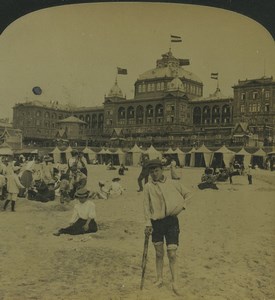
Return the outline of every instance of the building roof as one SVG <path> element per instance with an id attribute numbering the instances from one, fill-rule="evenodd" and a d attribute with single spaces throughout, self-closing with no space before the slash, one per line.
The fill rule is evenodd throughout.
<path id="1" fill-rule="evenodd" d="M 181 59 L 178 59 L 174 57 L 171 51 L 172 50 L 168 50 L 170 51 L 162 55 L 162 59 L 157 60 L 156 68 L 147 71 L 142 74 L 138 77 L 138 80 L 142 80 L 158 78 L 169 77 L 173 78 L 178 77 L 182 79 L 186 79 L 202 83 L 202 82 L 199 77 L 194 74 L 191 72 L 184 69 L 180 64 Z"/>
<path id="2" fill-rule="evenodd" d="M 275 79 L 274 81 L 273 76 L 269 77 L 264 76 L 259 78 L 253 79 L 239 80 L 237 85 L 234 85 L 233 88 L 243 87 L 250 86 L 260 85 L 271 84 L 275 84 Z"/>
<path id="3" fill-rule="evenodd" d="M 83 124 L 87 124 L 87 123 L 74 116 L 71 116 L 62 120 L 58 121 L 58 123 L 76 123 Z"/>
<path id="4" fill-rule="evenodd" d="M 115 80 L 115 84 L 114 85 L 110 90 L 108 94 L 108 97 L 116 97 L 123 98 L 123 94 L 121 89 L 118 85 L 117 80 Z"/>
<path id="5" fill-rule="evenodd" d="M 65 110 L 69 111 L 73 110 L 74 106 L 75 105 L 69 104 L 62 104 L 58 102 L 60 101 L 52 101 L 34 100 L 30 100 L 32 101 L 27 101 L 23 103 L 18 103 L 14 106 L 19 106 L 17 105 L 24 106 L 30 106 L 43 107 L 55 109 Z"/>

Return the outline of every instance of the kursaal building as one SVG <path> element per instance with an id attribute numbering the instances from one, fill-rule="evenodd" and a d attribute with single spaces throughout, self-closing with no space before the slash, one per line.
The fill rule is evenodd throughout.
<path id="1" fill-rule="evenodd" d="M 116 138 L 148 144 L 152 143 L 156 146 L 189 146 L 202 142 L 210 146 L 218 146 L 222 144 L 241 144 L 254 146 L 271 145 L 274 139 L 275 113 L 275 82 L 272 77 L 264 77 L 257 79 L 239 81 L 233 88 L 235 97 L 227 97 L 222 94 L 218 86 L 215 92 L 208 97 L 203 98 L 203 84 L 199 77 L 186 69 L 190 60 L 175 58 L 170 50 L 156 61 L 156 67 L 140 75 L 134 85 L 134 99 L 126 99 L 116 80 L 105 99 L 102 106 L 90 107 L 74 107 L 67 105 L 62 105 L 55 101 L 50 102 L 34 101 L 16 104 L 13 108 L 13 121 L 14 127 L 22 130 L 23 138 L 25 143 L 34 142 L 38 144 L 49 145 L 54 141 L 60 139 L 76 142 L 82 144 L 89 142 L 90 145 L 98 145 Z M 127 74 L 127 70 L 121 68 L 123 74 Z"/>

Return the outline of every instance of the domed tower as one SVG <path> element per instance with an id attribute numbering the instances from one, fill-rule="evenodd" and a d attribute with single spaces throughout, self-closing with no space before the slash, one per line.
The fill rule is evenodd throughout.
<path id="1" fill-rule="evenodd" d="M 116 78 L 115 83 L 111 89 L 110 90 L 107 97 L 106 95 L 105 98 L 105 102 L 108 101 L 114 102 L 116 101 L 125 100 L 125 96 L 124 98 L 121 88 L 118 85 L 117 80 Z"/>
<path id="2" fill-rule="evenodd" d="M 173 56 L 170 48 L 166 54 L 162 54 L 162 58 L 156 61 L 156 68 L 152 69 L 141 74 L 135 83 L 135 99 L 151 99 L 162 98 L 177 87 L 177 91 L 181 91 L 190 99 L 201 97 L 203 93 L 203 84 L 199 77 L 188 71 L 183 67 L 189 65 L 189 59 L 179 59 Z M 177 80 L 173 82 L 174 78 Z"/>

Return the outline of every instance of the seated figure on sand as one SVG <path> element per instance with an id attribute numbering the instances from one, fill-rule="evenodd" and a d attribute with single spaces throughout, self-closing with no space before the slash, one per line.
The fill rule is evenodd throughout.
<path id="1" fill-rule="evenodd" d="M 56 232 L 52 234 L 58 236 L 62 234 L 79 235 L 79 234 L 92 233 L 97 232 L 98 228 L 95 220 L 96 216 L 95 205 L 92 201 L 88 199 L 90 192 L 86 188 L 82 188 L 77 191 L 75 196 L 78 200 L 74 208 L 73 214 L 70 222 L 70 226 L 60 229 Z"/>
<path id="2" fill-rule="evenodd" d="M 97 192 L 92 193 L 91 198 L 94 199 L 102 199 L 107 200 L 109 196 L 110 192 L 109 194 L 109 189 L 105 186 L 105 182 L 103 181 L 99 181 L 98 183 L 99 187 L 99 191 Z"/>
<path id="3" fill-rule="evenodd" d="M 209 168 L 206 168 L 203 175 L 202 175 L 201 179 L 201 183 L 197 185 L 200 190 L 209 189 L 213 189 L 218 190 L 218 188 L 215 182 L 216 182 L 217 178 L 217 175 L 213 175 L 213 169 Z"/>

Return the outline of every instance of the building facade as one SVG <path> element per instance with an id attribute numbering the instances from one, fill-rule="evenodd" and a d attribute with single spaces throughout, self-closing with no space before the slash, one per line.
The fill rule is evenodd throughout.
<path id="1" fill-rule="evenodd" d="M 266 146 L 272 144 L 274 140 L 275 116 L 275 82 L 273 77 L 265 77 L 249 80 L 239 80 L 237 84 L 233 86 L 234 94 L 234 115 L 233 122 L 237 123 L 241 122 L 246 123 L 251 133 L 257 136 L 259 140 L 263 141 Z"/>
<path id="2" fill-rule="evenodd" d="M 176 59 L 170 50 L 156 61 L 156 67 L 141 74 L 134 84 L 134 98 L 126 99 L 116 80 L 113 86 L 105 97 L 102 106 L 96 107 L 76 107 L 60 105 L 56 102 L 44 103 L 37 101 L 15 104 L 13 117 L 14 127 L 22 130 L 25 143 L 31 140 L 42 143 L 55 139 L 60 131 L 63 119 L 73 116 L 84 122 L 86 126 L 82 128 L 81 140 L 91 145 L 96 144 L 103 144 L 111 139 L 117 133 L 127 141 L 135 141 L 146 144 L 152 143 L 157 146 L 189 146 L 203 142 L 209 145 L 219 145 L 225 143 L 229 144 L 233 142 L 235 124 L 239 122 L 249 122 L 252 134 L 259 131 L 258 125 L 263 124 L 262 132 L 259 138 L 266 138 L 266 129 L 274 127 L 274 107 L 275 84 L 272 78 L 241 81 L 233 87 L 234 97 L 227 97 L 222 94 L 219 88 L 208 97 L 203 98 L 203 84 L 199 77 L 184 68 L 190 62 L 186 59 Z M 68 140 L 76 139 L 74 137 L 67 135 Z M 269 135 L 273 138 L 273 128 Z"/>

